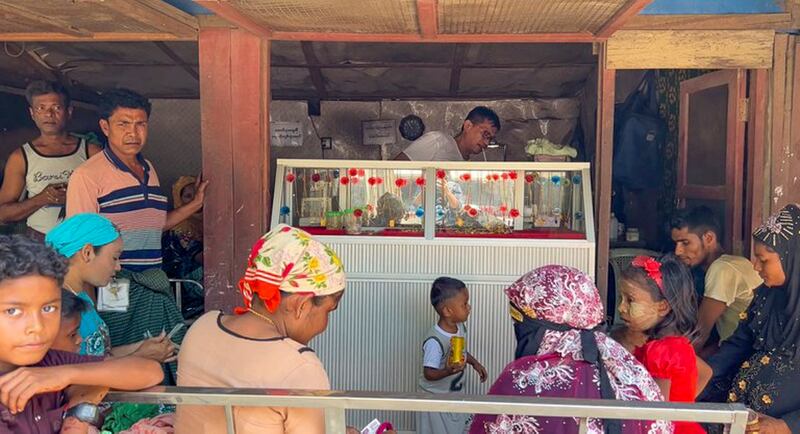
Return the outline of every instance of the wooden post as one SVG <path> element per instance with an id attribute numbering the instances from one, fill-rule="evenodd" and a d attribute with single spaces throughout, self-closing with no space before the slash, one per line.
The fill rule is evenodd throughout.
<path id="1" fill-rule="evenodd" d="M 765 198 L 769 197 L 769 182 L 764 182 L 766 154 L 768 111 L 768 70 L 764 69 L 751 70 L 750 76 L 748 118 L 747 157 L 747 179 L 745 183 L 746 199 L 744 218 L 744 230 L 743 239 L 744 245 L 743 256 L 752 257 L 752 244 L 750 235 L 755 228 L 760 225 L 768 211 L 768 204 Z"/>
<path id="2" fill-rule="evenodd" d="M 612 191 L 612 170 L 614 119 L 615 87 L 616 69 L 607 69 L 606 60 L 606 46 L 604 42 L 600 47 L 598 70 L 597 138 L 594 166 L 595 170 L 595 220 L 597 225 L 596 236 L 597 251 L 596 260 L 596 281 L 601 297 L 607 305 L 608 289 L 608 269 L 609 265 L 611 197 Z"/>
<path id="3" fill-rule="evenodd" d="M 204 211 L 205 309 L 222 309 L 228 311 L 234 306 L 241 304 L 237 283 L 242 276 L 251 245 L 267 230 L 270 210 L 269 171 L 269 41 L 242 30 L 225 28 L 201 28 L 199 38 L 199 53 L 203 175 L 210 180 Z"/>
<path id="4" fill-rule="evenodd" d="M 775 38 L 775 52 L 770 84 L 771 106 L 770 127 L 771 144 L 767 146 L 769 167 L 767 172 L 770 189 L 768 195 L 770 208 L 769 212 L 774 213 L 786 204 L 800 202 L 800 179 L 797 175 L 797 168 L 800 163 L 800 116 L 800 47 L 797 42 L 797 37 L 779 33 Z"/>

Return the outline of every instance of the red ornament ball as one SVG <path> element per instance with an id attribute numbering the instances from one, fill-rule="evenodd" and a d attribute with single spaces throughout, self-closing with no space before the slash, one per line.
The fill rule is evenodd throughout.
<path id="1" fill-rule="evenodd" d="M 462 181 L 467 182 L 471 180 L 471 174 L 469 173 L 465 173 L 461 175 L 460 178 Z"/>
<path id="2" fill-rule="evenodd" d="M 472 217 L 476 217 L 478 214 L 478 210 L 474 208 L 470 208 L 468 211 L 468 215 Z"/>
<path id="3" fill-rule="evenodd" d="M 377 184 L 378 185 L 384 184 L 383 183 L 383 178 L 379 177 L 376 178 Z"/>
<path id="4" fill-rule="evenodd" d="M 358 169 L 354 168 L 350 168 L 348 172 L 349 176 L 354 177 L 358 175 Z"/>
<path id="5" fill-rule="evenodd" d="M 436 171 L 436 175 L 438 179 L 443 179 L 446 177 L 446 173 L 445 171 L 440 169 Z"/>
<path id="6" fill-rule="evenodd" d="M 509 213 L 509 214 L 511 218 L 515 218 L 519 217 L 520 214 L 518 210 L 516 209 L 511 209 Z"/>
<path id="7" fill-rule="evenodd" d="M 501 177 L 504 181 L 509 179 L 509 174 L 507 173 L 503 173 L 502 172 Z"/>
<path id="8" fill-rule="evenodd" d="M 294 174 L 290 172 L 286 175 L 286 181 L 290 183 L 294 182 L 296 178 L 295 174 Z"/>
<path id="9" fill-rule="evenodd" d="M 417 186 L 424 186 L 425 184 L 425 178 L 423 177 L 418 177 L 415 181 Z"/>
<path id="10" fill-rule="evenodd" d="M 407 181 L 406 180 L 402 178 L 398 178 L 397 180 L 396 178 L 395 185 L 399 188 L 403 188 L 407 183 Z"/>
<path id="11" fill-rule="evenodd" d="M 316 183 L 320 181 L 321 177 L 320 174 L 316 173 L 314 173 L 313 175 L 312 173 L 311 180 Z"/>
<path id="12" fill-rule="evenodd" d="M 500 212 L 504 213 L 508 211 L 507 205 L 503 204 L 501 204 L 499 208 Z"/>
<path id="13" fill-rule="evenodd" d="M 364 177 L 365 175 L 365 170 L 363 169 L 358 169 L 358 171 L 357 172 L 359 177 Z"/>
<path id="14" fill-rule="evenodd" d="M 358 218 L 359 218 L 363 215 L 363 211 L 360 209 L 356 209 L 353 211 L 353 215 Z"/>
<path id="15" fill-rule="evenodd" d="M 377 179 L 374 177 L 369 177 L 367 180 L 368 184 L 371 186 L 373 186 L 377 184 Z"/>
<path id="16" fill-rule="evenodd" d="M 534 175 L 530 174 L 526 174 L 528 175 L 525 175 L 525 182 L 527 183 L 531 183 L 533 182 L 535 178 Z"/>
<path id="17" fill-rule="evenodd" d="M 495 181 L 499 180 L 500 176 L 497 174 L 492 174 L 491 177 L 493 181 Z"/>
<path id="18" fill-rule="evenodd" d="M 340 183 L 343 185 L 348 185 L 350 180 L 348 177 L 343 177 L 341 178 L 340 179 Z"/>
<path id="19" fill-rule="evenodd" d="M 509 171 L 508 175 L 511 180 L 515 180 L 519 177 L 518 176 L 517 172 L 512 172 L 514 171 L 510 172 Z"/>

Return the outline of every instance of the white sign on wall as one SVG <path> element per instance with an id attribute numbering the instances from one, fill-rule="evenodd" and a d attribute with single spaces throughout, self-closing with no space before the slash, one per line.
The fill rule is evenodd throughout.
<path id="1" fill-rule="evenodd" d="M 277 147 L 302 147 L 304 134 L 302 123 L 298 122 L 275 121 L 270 123 L 271 133 L 271 140 L 270 145 Z"/>
<path id="2" fill-rule="evenodd" d="M 396 135 L 397 129 L 395 120 L 374 120 L 370 121 L 362 121 L 362 143 L 365 145 L 381 145 L 394 144 L 396 141 Z"/>

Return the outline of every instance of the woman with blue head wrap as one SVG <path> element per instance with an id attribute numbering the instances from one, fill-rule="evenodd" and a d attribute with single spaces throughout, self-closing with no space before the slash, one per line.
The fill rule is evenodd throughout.
<path id="1" fill-rule="evenodd" d="M 132 354 L 157 360 L 162 362 L 174 356 L 175 348 L 169 340 L 161 336 L 128 345 L 111 348 L 109 330 L 95 308 L 97 297 L 97 288 L 108 285 L 121 268 L 119 260 L 124 244 L 117 228 L 106 218 L 98 214 L 75 214 L 51 230 L 45 238 L 45 242 L 62 255 L 69 259 L 69 268 L 64 280 L 64 288 L 73 293 L 88 303 L 90 308 L 81 314 L 80 333 L 83 341 L 80 348 L 80 354 L 118 357 Z"/>

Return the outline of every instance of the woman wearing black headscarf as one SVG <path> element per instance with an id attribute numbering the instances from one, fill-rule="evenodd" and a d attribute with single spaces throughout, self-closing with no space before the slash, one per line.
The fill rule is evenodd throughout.
<path id="1" fill-rule="evenodd" d="M 800 207 L 791 203 L 753 232 L 755 260 L 753 265 L 765 282 L 756 290 L 755 297 L 749 309 L 740 315 L 741 321 L 733 336 L 723 343 L 718 353 L 708 360 L 715 376 L 704 394 L 704 399 L 742 403 L 759 413 L 758 423 L 748 425 L 747 432 L 765 434 L 782 433 L 800 433 L 800 353 L 797 348 L 800 341 Z"/>

